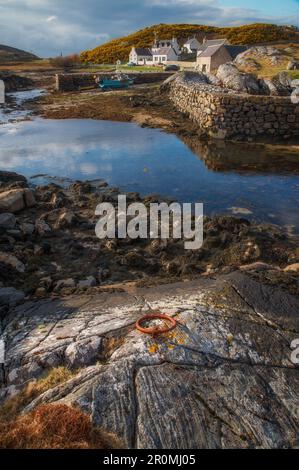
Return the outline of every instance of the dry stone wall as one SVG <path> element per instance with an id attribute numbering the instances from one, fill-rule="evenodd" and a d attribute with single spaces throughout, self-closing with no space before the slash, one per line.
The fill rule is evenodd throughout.
<path id="1" fill-rule="evenodd" d="M 89 87 L 97 87 L 95 80 L 95 75 L 100 79 L 110 77 L 115 74 L 115 70 L 114 72 L 98 73 L 64 74 L 57 74 L 55 78 L 56 78 L 56 90 L 64 92 L 74 91 Z M 130 78 L 133 78 L 135 84 L 150 83 L 158 82 L 164 80 L 168 77 L 174 73 L 157 72 L 141 73 L 136 73 L 129 73 Z"/>
<path id="2" fill-rule="evenodd" d="M 268 96 L 241 94 L 216 86 L 200 83 L 195 83 L 190 80 L 180 80 L 176 79 L 168 83 L 169 97 L 179 111 L 188 114 L 191 120 L 198 124 L 202 131 L 212 137 L 223 139 L 240 140 L 261 140 L 265 139 L 278 140 L 299 140 L 299 104 L 294 104 L 289 97 Z"/>

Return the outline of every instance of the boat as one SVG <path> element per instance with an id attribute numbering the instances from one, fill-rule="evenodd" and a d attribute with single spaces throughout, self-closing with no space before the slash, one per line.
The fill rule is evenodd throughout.
<path id="1" fill-rule="evenodd" d="M 104 78 L 100 80 L 99 85 L 102 90 L 113 89 L 122 89 L 127 88 L 132 85 L 134 84 L 134 80 L 123 74 L 118 74 L 108 78 Z"/>

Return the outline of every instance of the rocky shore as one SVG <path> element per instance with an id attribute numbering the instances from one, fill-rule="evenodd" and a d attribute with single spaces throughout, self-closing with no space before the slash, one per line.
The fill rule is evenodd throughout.
<path id="1" fill-rule="evenodd" d="M 184 240 L 133 240 L 129 239 L 99 240 L 95 234 L 95 226 L 98 218 L 95 214 L 95 207 L 101 202 L 110 202 L 116 206 L 119 192 L 118 188 L 109 187 L 105 181 L 74 182 L 64 188 L 53 182 L 44 186 L 30 186 L 24 176 L 1 171 L 0 208 L 0 276 L 2 299 L 10 299 L 5 293 L 11 287 L 22 292 L 23 297 L 38 298 L 85 292 L 125 281 L 131 281 L 146 284 L 191 279 L 199 276 L 232 271 L 238 269 L 249 271 L 255 276 L 265 278 L 269 283 L 280 284 L 294 292 L 298 292 L 298 272 L 299 252 L 295 238 L 288 238 L 277 226 L 249 223 L 246 219 L 227 216 L 205 217 L 204 228 L 204 243 L 201 249 L 194 251 L 184 250 Z M 142 201 L 147 205 L 161 200 L 156 194 L 142 198 L 138 193 L 127 193 L 127 203 Z M 12 300 L 21 294 L 12 291 Z"/>

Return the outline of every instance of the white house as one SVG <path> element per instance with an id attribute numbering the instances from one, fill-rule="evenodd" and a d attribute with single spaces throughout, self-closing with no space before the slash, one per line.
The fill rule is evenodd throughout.
<path id="1" fill-rule="evenodd" d="M 170 61 L 177 61 L 179 58 L 179 56 L 171 45 L 167 47 L 153 48 L 152 52 L 153 56 L 153 65 L 161 64 L 165 64 Z"/>
<path id="2" fill-rule="evenodd" d="M 180 47 L 176 38 L 171 39 L 167 39 L 161 40 L 156 39 L 152 48 L 146 48 L 132 47 L 129 57 L 129 61 L 137 65 L 152 65 L 165 64 L 170 61 L 178 61 L 180 54 Z"/>
<path id="3" fill-rule="evenodd" d="M 152 64 L 153 58 L 151 50 L 148 48 L 144 48 L 132 47 L 132 49 L 129 56 L 129 61 L 137 65 L 141 65 Z"/>
<path id="4" fill-rule="evenodd" d="M 173 39 L 166 39 L 158 40 L 160 39 L 155 39 L 154 46 L 153 44 L 152 51 L 153 53 L 158 49 L 171 47 L 177 55 L 178 56 L 180 52 L 180 47 L 178 42 L 176 38 L 171 38 Z"/>
<path id="5" fill-rule="evenodd" d="M 194 38 L 189 38 L 183 45 L 183 49 L 185 53 L 190 54 L 191 54 L 198 51 L 201 45 L 199 41 L 195 38 L 197 37 L 192 37 Z"/>

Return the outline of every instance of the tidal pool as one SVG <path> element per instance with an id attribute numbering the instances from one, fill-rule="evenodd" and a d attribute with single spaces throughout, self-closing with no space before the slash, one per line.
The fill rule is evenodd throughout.
<path id="1" fill-rule="evenodd" d="M 89 120 L 50 120 L 37 119 L 30 121 L 7 123 L 0 126 L 0 169 L 19 172 L 30 178 L 39 175 L 31 180 L 33 184 L 40 184 L 54 177 L 61 178 L 56 182 L 64 184 L 70 180 L 92 180 L 101 178 L 125 191 L 136 191 L 143 195 L 155 193 L 168 197 L 172 197 L 181 202 L 204 202 L 204 214 L 232 214 L 264 222 L 269 222 L 285 226 L 292 230 L 299 231 L 299 153 L 276 147 L 249 146 L 237 144 L 212 143 L 202 143 L 196 137 L 180 140 L 177 136 L 154 129 L 142 128 L 136 124 Z"/>

